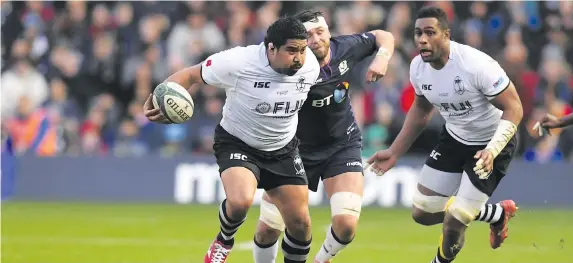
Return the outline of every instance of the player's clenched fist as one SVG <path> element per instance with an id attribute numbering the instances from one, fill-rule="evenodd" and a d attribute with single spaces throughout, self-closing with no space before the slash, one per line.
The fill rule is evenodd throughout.
<path id="1" fill-rule="evenodd" d="M 168 119 L 162 114 L 160 109 L 154 109 L 154 107 L 152 101 L 152 95 L 151 93 L 144 104 L 144 114 L 150 121 L 168 124 L 170 123 Z"/>
<path id="2" fill-rule="evenodd" d="M 474 168 L 473 167 L 474 172 L 478 175 L 480 179 L 487 179 L 489 176 L 493 168 L 493 165 L 494 157 L 490 150 L 484 149 L 485 150 L 478 151 L 474 157 L 476 159 L 478 159 Z"/>
<path id="3" fill-rule="evenodd" d="M 393 167 L 396 163 L 398 158 L 391 150 L 387 149 L 376 152 L 372 157 L 370 157 L 367 161 L 368 166 L 365 168 L 375 173 L 376 175 L 381 176 Z"/>
<path id="4" fill-rule="evenodd" d="M 386 74 L 388 67 L 388 63 L 389 61 L 387 57 L 381 56 L 376 56 L 376 57 L 371 63 L 368 69 L 366 76 L 366 81 L 370 83 L 375 82 L 381 78 Z"/>

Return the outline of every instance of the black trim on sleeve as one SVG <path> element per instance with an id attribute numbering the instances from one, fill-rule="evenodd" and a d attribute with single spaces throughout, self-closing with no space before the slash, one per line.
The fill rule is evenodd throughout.
<path id="1" fill-rule="evenodd" d="M 511 80 L 510 80 L 505 88 L 504 88 L 499 92 L 493 95 L 491 95 L 483 94 L 487 97 L 495 97 L 497 96 L 506 90 L 510 85 L 512 83 Z"/>
<path id="2" fill-rule="evenodd" d="M 203 64 L 201 64 L 200 69 L 200 77 L 203 83 L 209 85 L 204 79 L 202 75 L 202 72 Z"/>

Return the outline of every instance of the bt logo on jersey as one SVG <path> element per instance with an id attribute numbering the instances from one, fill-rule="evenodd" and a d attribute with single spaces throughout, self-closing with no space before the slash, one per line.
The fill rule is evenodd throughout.
<path id="1" fill-rule="evenodd" d="M 431 91 L 432 89 L 432 84 L 422 84 L 422 90 L 426 90 Z"/>
<path id="2" fill-rule="evenodd" d="M 330 105 L 331 101 L 331 97 L 336 103 L 340 103 L 344 101 L 348 96 L 349 83 L 344 81 L 344 82 L 339 83 L 336 87 L 332 95 L 330 95 L 322 99 L 312 101 L 312 106 L 315 107 L 322 107 Z"/>

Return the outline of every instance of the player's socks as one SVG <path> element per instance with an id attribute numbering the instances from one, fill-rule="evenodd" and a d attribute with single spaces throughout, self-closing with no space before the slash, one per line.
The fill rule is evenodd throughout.
<path id="1" fill-rule="evenodd" d="M 498 203 L 494 204 L 487 204 L 483 206 L 479 214 L 476 216 L 475 220 L 477 221 L 481 221 L 486 222 L 492 224 L 498 222 L 503 216 L 504 215 L 502 206 Z"/>
<path id="2" fill-rule="evenodd" d="M 315 258 L 315 261 L 322 262 L 327 262 L 335 256 L 339 252 L 343 249 L 352 241 L 344 242 L 339 239 L 336 235 L 331 225 L 327 233 L 326 239 L 320 249 Z"/>
<path id="3" fill-rule="evenodd" d="M 261 244 L 256 241 L 256 239 L 254 239 L 254 243 L 255 245 L 253 249 L 253 254 L 255 263 L 275 263 L 275 262 L 278 252 L 279 245 L 278 244 L 278 240 L 271 244 Z"/>
<path id="4" fill-rule="evenodd" d="M 241 224 L 245 221 L 246 217 L 240 220 L 234 220 L 230 219 L 226 212 L 226 198 L 220 205 L 219 213 L 220 227 L 220 231 L 217 237 L 217 240 L 227 246 L 234 246 L 234 237 Z"/>
<path id="5" fill-rule="evenodd" d="M 310 250 L 312 238 L 310 240 L 304 241 L 297 240 L 288 234 L 288 230 L 286 230 L 282 242 L 282 249 L 284 256 L 284 263 L 305 263 L 308 257 Z"/>
<path id="6" fill-rule="evenodd" d="M 433 263 L 449 263 L 453 261 L 453 259 L 447 259 L 442 256 L 440 252 L 440 248 L 438 248 L 438 251 L 436 257 L 430 262 Z"/>

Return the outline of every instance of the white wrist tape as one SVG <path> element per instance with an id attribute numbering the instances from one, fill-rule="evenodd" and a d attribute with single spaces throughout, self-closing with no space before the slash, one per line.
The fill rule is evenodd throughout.
<path id="1" fill-rule="evenodd" d="M 494 159 L 502 151 L 517 131 L 517 126 L 512 122 L 507 120 L 501 119 L 497 129 L 494 135 L 486 147 L 493 155 Z"/>
<path id="2" fill-rule="evenodd" d="M 391 58 L 390 54 L 386 48 L 382 47 L 381 46 L 378 50 L 378 53 L 377 51 L 376 56 L 383 56 L 389 59 Z"/>
<path id="3" fill-rule="evenodd" d="M 324 17 L 323 16 L 319 16 L 318 15 L 317 20 L 313 20 L 303 23 L 307 31 L 320 27 L 322 27 L 326 29 L 328 29 L 328 26 Z"/>

